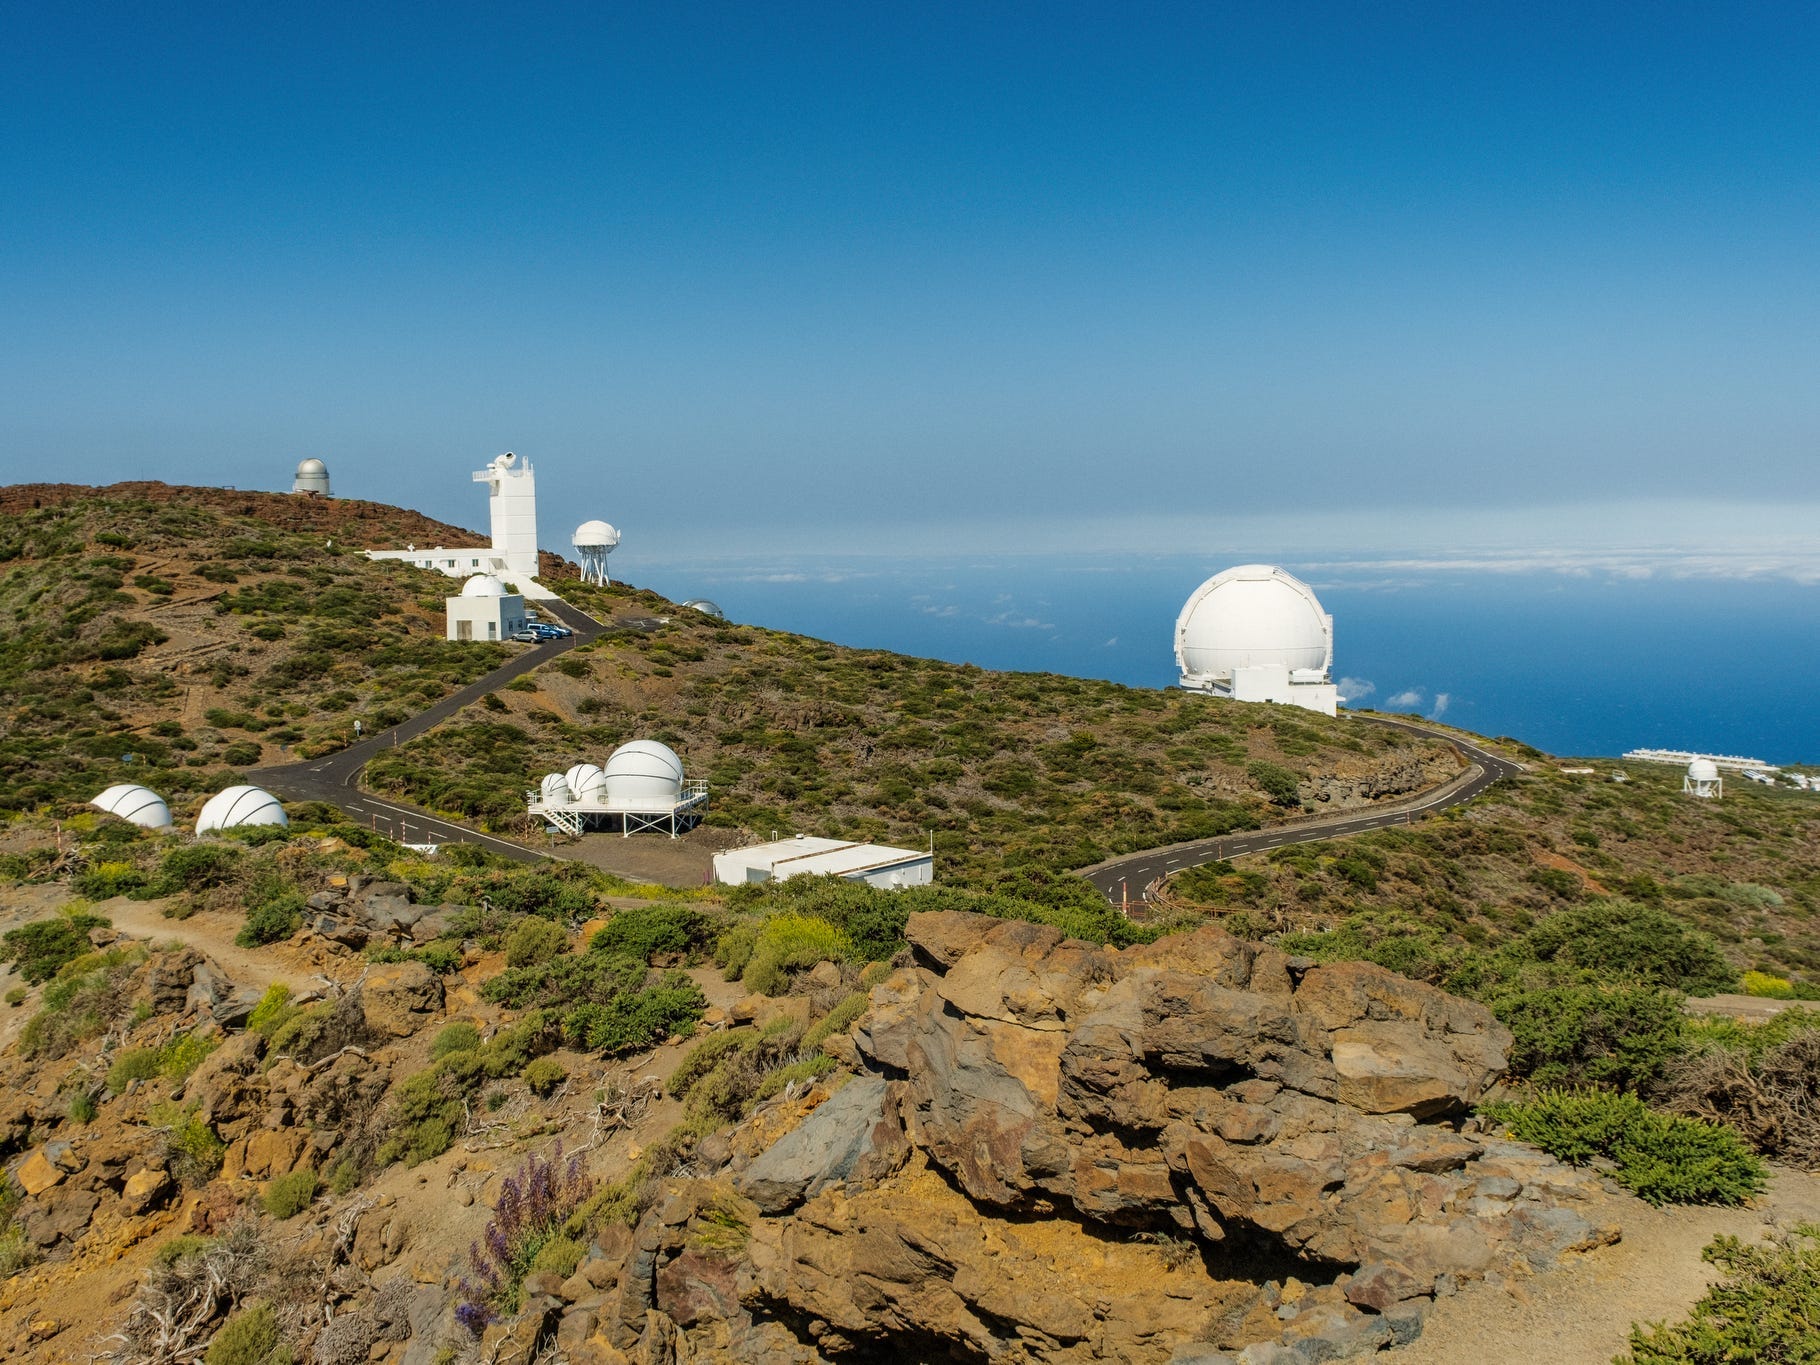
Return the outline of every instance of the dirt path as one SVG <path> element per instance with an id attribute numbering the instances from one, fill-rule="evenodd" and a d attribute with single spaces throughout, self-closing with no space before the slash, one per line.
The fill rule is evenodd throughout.
<path id="1" fill-rule="evenodd" d="M 1626 1198 L 1616 1212 L 1624 1233 L 1618 1244 L 1575 1259 L 1546 1275 L 1500 1284 L 1479 1284 L 1437 1303 L 1429 1313 L 1422 1338 L 1389 1357 L 1397 1365 L 1460 1365 L 1464 1362 L 1535 1361 L 1555 1365 L 1605 1365 L 1628 1348 L 1631 1324 L 1681 1319 L 1717 1275 L 1699 1253 L 1716 1236 L 1727 1233 L 1754 1243 L 1774 1224 L 1785 1226 L 1820 1217 L 1820 1176 L 1775 1167 L 1769 1191 L 1754 1209 L 1675 1207 L 1658 1210 Z"/>

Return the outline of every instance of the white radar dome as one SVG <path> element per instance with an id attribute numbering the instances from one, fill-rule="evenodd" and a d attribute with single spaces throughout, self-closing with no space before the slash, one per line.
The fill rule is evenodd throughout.
<path id="1" fill-rule="evenodd" d="M 1710 782 L 1719 779 L 1719 771 L 1716 764 L 1711 759 L 1697 758 L 1690 762 L 1687 769 L 1687 776 L 1694 781 Z"/>
<path id="2" fill-rule="evenodd" d="M 692 609 L 709 617 L 720 620 L 725 620 L 725 614 L 717 604 L 707 599 L 691 599 L 680 604 L 685 609 Z"/>
<path id="3" fill-rule="evenodd" d="M 1266 667 L 1327 672 L 1331 666 L 1333 626 L 1310 587 L 1280 568 L 1261 564 L 1232 567 L 1207 580 L 1189 597 L 1178 618 L 1175 635 L 1177 661 L 1184 677 L 1230 678 L 1236 668 Z"/>
<path id="4" fill-rule="evenodd" d="M 589 520 L 578 527 L 572 537 L 572 544 L 577 547 L 602 547 L 610 549 L 617 546 L 620 541 L 620 533 L 617 528 L 602 520 Z"/>
<path id="5" fill-rule="evenodd" d="M 143 828 L 154 829 L 169 829 L 173 821 L 168 805 L 163 798 L 141 784 L 118 784 L 107 789 L 91 800 L 90 805 Z"/>
<path id="6" fill-rule="evenodd" d="M 573 766 L 564 774 L 564 778 L 575 800 L 582 802 L 599 802 L 604 800 L 605 773 L 600 766 L 590 763 L 581 763 Z"/>
<path id="7" fill-rule="evenodd" d="M 685 772 L 680 759 L 668 746 L 654 740 L 635 740 L 621 746 L 611 754 L 604 767 L 604 783 L 609 805 L 635 805 L 646 802 L 667 804 L 679 800 Z"/>
<path id="8" fill-rule="evenodd" d="M 236 785 L 225 789 L 209 799 L 199 812 L 196 828 L 198 834 L 214 832 L 242 826 L 269 826 L 288 827 L 288 818 L 276 797 L 261 788 L 249 785 Z"/>
<path id="9" fill-rule="evenodd" d="M 572 798 L 572 792 L 563 774 L 551 773 L 543 777 L 540 786 L 541 797 L 545 804 L 560 805 L 568 805 Z"/>
<path id="10" fill-rule="evenodd" d="M 500 579 L 490 574 L 478 574 L 471 577 L 465 582 L 461 594 L 463 598 L 477 598 L 500 597 L 509 595 L 509 590 Z"/>

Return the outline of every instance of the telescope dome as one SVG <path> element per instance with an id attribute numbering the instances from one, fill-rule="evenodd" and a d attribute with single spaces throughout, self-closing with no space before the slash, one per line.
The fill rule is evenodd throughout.
<path id="1" fill-rule="evenodd" d="M 476 598 L 501 597 L 509 595 L 509 590 L 502 580 L 490 574 L 478 574 L 471 577 L 465 582 L 461 594 L 463 598 Z"/>
<path id="2" fill-rule="evenodd" d="M 1204 582 L 1189 598 L 1179 615 L 1176 630 L 1176 656 L 1183 675 L 1229 679 L 1235 669 L 1261 667 L 1327 672 L 1331 665 L 1331 623 L 1310 587 L 1280 568 L 1265 565 L 1244 565 L 1225 570 Z"/>
<path id="3" fill-rule="evenodd" d="M 258 786 L 236 785 L 225 789 L 209 799 L 199 812 L 196 828 L 198 834 L 220 831 L 242 826 L 267 826 L 288 827 L 288 818 L 276 797 Z"/>
<path id="4" fill-rule="evenodd" d="M 680 797 L 684 776 L 682 761 L 668 746 L 653 740 L 635 740 L 621 746 L 611 754 L 604 767 L 604 783 L 608 801 L 612 804 L 643 802 L 673 802 Z"/>
<path id="5" fill-rule="evenodd" d="M 118 784 L 107 789 L 91 800 L 90 805 L 143 828 L 154 829 L 168 829 L 174 824 L 168 805 L 163 798 L 141 784 Z"/>

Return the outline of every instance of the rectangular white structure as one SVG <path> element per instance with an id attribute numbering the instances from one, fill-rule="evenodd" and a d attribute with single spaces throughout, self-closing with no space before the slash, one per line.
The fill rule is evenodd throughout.
<path id="1" fill-rule="evenodd" d="M 886 889 L 932 883 L 933 879 L 933 858 L 930 852 L 804 836 L 799 836 L 716 854 L 713 859 L 715 880 L 723 885 L 780 880 L 799 875 L 834 875 Z"/>
<path id="2" fill-rule="evenodd" d="M 539 569 L 534 477 L 530 462 L 508 453 L 495 458 L 488 467 L 473 474 L 473 481 L 489 485 L 489 506 L 492 549 L 504 559 L 507 573 L 515 580 L 536 578 Z"/>
<path id="3" fill-rule="evenodd" d="M 1221 689 L 1216 685 L 1207 689 L 1218 694 L 1223 691 L 1234 700 L 1252 702 L 1270 702 L 1298 706 L 1332 716 L 1337 714 L 1338 695 L 1336 685 L 1327 682 L 1318 670 L 1291 670 L 1278 666 L 1234 667 L 1229 689 Z"/>
<path id="4" fill-rule="evenodd" d="M 476 597 L 454 596 L 446 599 L 447 621 L 447 639 L 451 641 L 498 641 L 508 639 L 514 632 L 525 628 L 527 621 L 523 596 L 513 595 Z"/>

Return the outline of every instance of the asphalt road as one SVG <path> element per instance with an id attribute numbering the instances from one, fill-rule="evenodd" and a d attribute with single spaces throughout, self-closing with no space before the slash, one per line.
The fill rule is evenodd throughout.
<path id="1" fill-rule="evenodd" d="M 363 738 L 359 743 L 320 759 L 251 771 L 248 778 L 286 800 L 329 802 L 359 822 L 403 843 L 475 843 L 504 856 L 526 862 L 543 861 L 545 854 L 412 807 L 374 797 L 357 785 L 366 762 L 378 753 L 419 736 L 469 704 L 566 651 L 599 636 L 607 627 L 560 600 L 535 603 L 543 619 L 555 618 L 575 632 L 571 637 L 538 645 L 522 645 L 516 658 L 398 725 Z"/>
<path id="2" fill-rule="evenodd" d="M 1425 814 L 1458 805 L 1472 799 L 1495 783 L 1521 771 L 1521 766 L 1457 736 L 1412 723 L 1375 717 L 1353 716 L 1355 721 L 1400 729 L 1451 743 L 1469 764 L 1466 777 L 1416 801 L 1389 809 L 1343 813 L 1324 819 L 1245 832 L 1132 854 L 1085 869 L 1081 873 L 1116 906 L 1147 901 L 1157 880 L 1187 868 L 1288 845 L 1328 839 L 1413 822 Z"/>

